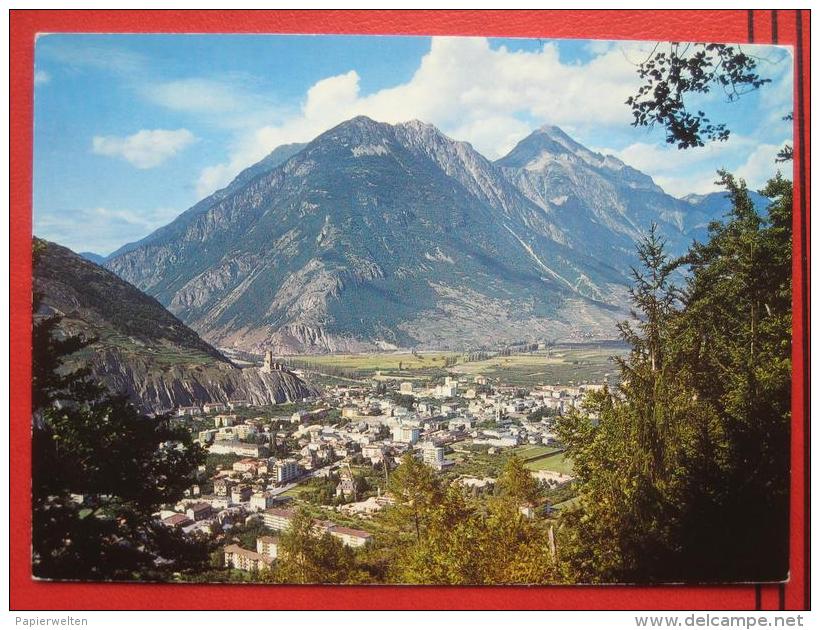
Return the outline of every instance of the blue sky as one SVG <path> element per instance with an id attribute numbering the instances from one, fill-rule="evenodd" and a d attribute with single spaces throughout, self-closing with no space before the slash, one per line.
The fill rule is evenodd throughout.
<path id="1" fill-rule="evenodd" d="M 759 187 L 771 172 L 773 154 L 791 135 L 791 125 L 780 118 L 791 110 L 791 58 L 787 48 L 756 47 L 760 73 L 773 83 L 728 105 L 719 94 L 707 95 L 702 104 L 715 120 L 729 123 L 731 140 L 683 153 L 665 144 L 662 130 L 632 129 L 630 113 L 624 102 L 638 84 L 634 65 L 646 55 L 648 44 L 561 40 L 507 40 L 474 38 L 212 35 L 52 35 L 39 36 L 36 46 L 35 87 L 34 229 L 37 235 L 78 250 L 107 254 L 167 223 L 204 196 L 228 183 L 241 170 L 285 142 L 306 142 L 328 128 L 360 113 L 390 123 L 416 118 L 434 124 L 453 138 L 468 141 L 491 160 L 502 156 L 533 129 L 543 124 L 556 124 L 589 148 L 613 154 L 650 175 L 672 195 L 713 190 L 714 171 L 725 166 Z"/>

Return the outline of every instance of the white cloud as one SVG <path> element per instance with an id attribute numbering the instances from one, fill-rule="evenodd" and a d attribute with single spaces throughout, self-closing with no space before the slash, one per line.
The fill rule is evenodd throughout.
<path id="1" fill-rule="evenodd" d="M 318 81 L 307 91 L 307 98 L 303 108 L 302 117 L 308 120 L 331 120 L 338 117 L 338 109 L 348 110 L 357 104 L 359 97 L 359 76 L 356 71 L 352 70 L 345 74 L 331 77 Z"/>
<path id="2" fill-rule="evenodd" d="M 81 44 L 64 41 L 59 44 L 44 48 L 44 55 L 55 62 L 76 69 L 84 69 L 101 70 L 118 75 L 129 76 L 142 73 L 146 70 L 146 59 L 141 55 L 128 50 L 107 46 L 95 45 L 85 42 Z M 46 38 L 51 36 L 47 34 L 38 37 L 38 44 L 41 37 Z"/>
<path id="3" fill-rule="evenodd" d="M 51 78 L 48 72 L 44 70 L 37 70 L 34 74 L 34 85 L 42 85 L 50 82 Z"/>
<path id="4" fill-rule="evenodd" d="M 334 120 L 325 126 L 316 120 L 296 119 L 290 124 L 279 127 L 267 126 L 250 131 L 242 132 L 231 148 L 229 161 L 204 168 L 200 174 L 196 186 L 198 197 L 204 197 L 227 184 L 243 169 L 262 159 L 275 148 L 283 144 L 308 141 L 343 119 Z"/>
<path id="5" fill-rule="evenodd" d="M 492 145 L 496 147 L 496 155 L 499 156 L 508 154 L 522 138 L 532 132 L 531 126 L 512 116 L 498 115 L 480 119 L 473 119 L 447 131 L 454 137 L 466 139 L 475 146 L 485 146 Z"/>
<path id="6" fill-rule="evenodd" d="M 620 150 L 605 148 L 595 148 L 599 153 L 612 154 L 637 169 L 652 175 L 656 183 L 673 196 L 681 196 L 691 193 L 705 194 L 720 189 L 715 183 L 717 168 L 727 168 L 740 177 L 744 177 L 752 188 L 762 187 L 767 179 L 773 175 L 777 167 L 774 161 L 776 154 L 788 140 L 784 139 L 781 144 L 761 144 L 751 137 L 734 134 L 725 142 L 714 142 L 698 148 L 681 150 L 672 145 L 634 143 Z"/>
<path id="7" fill-rule="evenodd" d="M 771 84 L 764 86 L 760 91 L 761 110 L 765 113 L 766 119 L 761 122 L 772 128 L 791 133 L 793 123 L 784 121 L 782 117 L 792 112 L 794 100 L 791 48 L 777 48 L 778 55 L 772 54 L 767 56 L 760 63 L 760 67 L 767 72 L 772 80 Z"/>
<path id="8" fill-rule="evenodd" d="M 470 141 L 477 150 L 492 160 L 507 153 L 516 143 L 541 123 L 557 124 L 574 136 L 585 131 L 594 137 L 605 138 L 607 130 L 615 130 L 623 143 L 633 118 L 625 102 L 641 82 L 635 68 L 653 49 L 647 42 L 588 42 L 587 51 L 594 55 L 587 63 L 561 61 L 557 43 L 547 43 L 536 51 L 513 51 L 503 47 L 493 49 L 486 38 L 435 37 L 413 76 L 404 83 L 369 94 L 361 94 L 359 75 L 354 70 L 317 81 L 307 92 L 299 111 L 280 115 L 277 124 L 249 125 L 235 136 L 227 160 L 203 169 L 196 187 L 203 196 L 228 183 L 239 171 L 265 156 L 278 145 L 291 142 L 307 142 L 334 125 L 360 114 L 391 124 L 416 119 L 432 123 L 454 139 Z M 759 109 L 768 117 L 758 121 L 765 133 L 755 140 L 733 132 L 728 142 L 712 142 L 701 148 L 680 151 L 673 146 L 639 141 L 620 150 L 598 149 L 617 156 L 630 165 L 653 176 L 658 184 L 674 195 L 715 191 L 716 168 L 725 167 L 733 170 L 755 151 L 762 136 L 768 143 L 788 134 L 788 124 L 778 120 L 791 93 L 790 62 L 784 52 L 766 48 L 753 50 L 772 73 L 774 82 L 759 94 L 765 100 Z"/>
<path id="9" fill-rule="evenodd" d="M 360 114 L 391 123 L 417 119 L 432 123 L 454 138 L 470 141 L 476 149 L 491 159 L 502 155 L 535 126 L 548 122 L 568 127 L 595 125 L 629 125 L 631 115 L 623 103 L 638 83 L 635 70 L 623 51 L 639 45 L 627 43 L 595 50 L 600 53 L 584 65 L 561 63 L 556 43 L 547 43 L 538 51 L 511 51 L 504 47 L 493 50 L 485 38 L 435 37 L 414 76 L 405 83 L 367 95 L 360 94 L 360 76 L 354 71 L 322 79 L 309 88 L 300 110 L 275 125 L 262 126 L 239 135 L 231 148 L 228 161 L 203 169 L 197 187 L 200 194 L 207 194 L 224 185 L 243 168 L 260 159 L 281 143 L 307 141 L 336 124 Z"/>
<path id="10" fill-rule="evenodd" d="M 124 159 L 139 169 L 150 169 L 158 166 L 195 141 L 195 136 L 186 129 L 169 130 L 159 129 L 150 130 L 144 129 L 132 135 L 124 137 L 114 136 L 95 136 L 92 141 L 92 151 L 97 154 Z"/>
<path id="11" fill-rule="evenodd" d="M 755 189 L 763 188 L 766 181 L 772 177 L 776 169 L 780 169 L 786 178 L 791 178 L 792 163 L 775 164 L 776 155 L 789 140 L 785 140 L 779 144 L 762 144 L 756 147 L 743 164 L 735 170 L 735 175 L 746 180 L 750 188 Z"/>
<path id="12" fill-rule="evenodd" d="M 148 85 L 143 88 L 143 93 L 148 100 L 154 103 L 173 110 L 191 112 L 211 112 L 222 113 L 238 109 L 243 100 L 239 94 L 228 85 L 219 81 L 197 78 L 190 78 Z"/>
<path id="13" fill-rule="evenodd" d="M 617 42 L 606 40 L 589 40 L 584 47 L 591 55 L 601 55 L 609 52 L 618 45 Z"/>

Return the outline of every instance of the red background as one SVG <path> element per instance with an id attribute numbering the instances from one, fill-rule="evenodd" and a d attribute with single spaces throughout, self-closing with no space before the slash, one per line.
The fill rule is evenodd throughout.
<path id="1" fill-rule="evenodd" d="M 10 15 L 11 108 L 10 127 L 11 364 L 10 473 L 10 605 L 12 609 L 237 609 L 611 609 L 809 609 L 809 508 L 808 339 L 809 70 L 810 12 L 790 10 L 568 11 L 549 10 L 487 11 L 424 10 L 344 11 L 14 11 Z M 793 287 L 793 399 L 790 579 L 786 585 L 619 587 L 417 587 L 162 585 L 89 584 L 36 582 L 31 579 L 30 474 L 32 109 L 34 40 L 37 32 L 204 32 L 462 35 L 737 42 L 781 43 L 795 46 L 795 189 Z M 237 598 L 238 590 L 254 591 L 253 596 Z"/>

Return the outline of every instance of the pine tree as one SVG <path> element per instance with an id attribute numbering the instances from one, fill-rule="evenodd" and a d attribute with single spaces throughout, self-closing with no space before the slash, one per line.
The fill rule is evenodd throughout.
<path id="1" fill-rule="evenodd" d="M 198 570 L 207 564 L 207 548 L 203 542 L 189 538 L 157 522 L 152 515 L 161 505 L 178 501 L 194 480 L 197 468 L 204 460 L 204 454 L 186 430 L 172 427 L 168 416 L 147 417 L 139 413 L 123 396 L 110 394 L 92 380 L 87 369 L 72 369 L 65 363 L 78 351 L 94 341 L 59 332 L 60 318 L 35 316 L 33 331 L 32 435 L 33 573 L 38 577 L 58 579 L 171 579 L 173 572 Z"/>
<path id="2" fill-rule="evenodd" d="M 720 179 L 732 201 L 733 210 L 725 224 L 712 224 L 708 243 L 693 247 L 687 259 L 691 271 L 686 308 L 678 327 L 683 344 L 683 356 L 699 400 L 713 408 L 726 441 L 715 478 L 710 516 L 715 526 L 706 534 L 689 519 L 690 544 L 703 552 L 696 558 L 720 579 L 773 580 L 786 578 L 788 547 L 788 458 L 791 376 L 791 228 L 792 184 L 778 175 L 760 192 L 772 200 L 764 217 L 758 215 L 744 182 L 723 171 Z"/>
<path id="3" fill-rule="evenodd" d="M 496 483 L 496 491 L 503 497 L 511 500 L 517 507 L 526 504 L 538 504 L 541 499 L 541 492 L 537 482 L 533 477 L 530 471 L 525 468 L 522 460 L 514 455 L 509 457 Z"/>
<path id="4" fill-rule="evenodd" d="M 790 373 L 790 228 L 791 184 L 778 176 L 762 192 L 773 200 L 766 217 L 758 216 L 744 184 L 721 172 L 721 178 L 734 207 L 725 224 L 712 224 L 708 243 L 694 245 L 683 261 L 668 261 L 654 229 L 638 250 L 644 268 L 633 272 L 634 323 L 621 324 L 622 337 L 632 346 L 631 354 L 619 363 L 622 381 L 617 391 L 604 390 L 588 396 L 582 408 L 559 421 L 558 432 L 573 460 L 580 491 L 580 507 L 563 514 L 559 538 L 560 554 L 569 580 L 604 581 L 772 580 L 785 578 L 788 511 L 788 436 Z M 676 265 L 690 267 L 683 291 L 669 283 Z"/>
<path id="5" fill-rule="evenodd" d="M 430 511 L 441 499 L 443 492 L 441 486 L 432 469 L 414 457 L 410 452 L 403 457 L 399 466 L 389 477 L 388 490 L 395 500 L 395 504 L 390 508 L 389 515 L 395 523 L 401 527 L 408 526 L 410 532 L 417 542 L 421 541 L 429 524 Z"/>

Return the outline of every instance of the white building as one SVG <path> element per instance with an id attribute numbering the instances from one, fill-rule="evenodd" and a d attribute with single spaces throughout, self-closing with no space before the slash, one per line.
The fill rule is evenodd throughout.
<path id="1" fill-rule="evenodd" d="M 250 509 L 260 511 L 273 507 L 275 503 L 275 497 L 271 493 L 265 492 L 258 492 L 251 495 L 249 505 Z"/>
<path id="2" fill-rule="evenodd" d="M 234 504 L 238 504 L 246 502 L 250 499 L 252 492 L 250 488 L 246 486 L 236 486 L 231 491 L 231 502 Z"/>
<path id="3" fill-rule="evenodd" d="M 202 409 L 197 406 L 189 406 L 185 407 L 179 407 L 177 410 L 177 417 L 191 416 L 198 415 L 202 413 Z"/>
<path id="4" fill-rule="evenodd" d="M 233 544 L 224 547 L 224 562 L 226 566 L 246 571 L 259 571 L 270 565 L 271 560 L 256 552 L 239 547 L 238 545 Z"/>
<path id="5" fill-rule="evenodd" d="M 287 459 L 283 460 L 277 460 L 270 468 L 273 479 L 276 483 L 286 483 L 298 477 L 300 473 L 299 465 L 295 459 Z"/>
<path id="6" fill-rule="evenodd" d="M 371 462 L 381 462 L 384 458 L 384 451 L 381 445 L 367 445 L 362 447 L 362 456 L 371 460 Z"/>
<path id="7" fill-rule="evenodd" d="M 267 536 L 262 536 L 257 538 L 257 553 L 270 560 L 275 560 L 278 556 L 279 539 L 277 537 Z"/>
<path id="8" fill-rule="evenodd" d="M 271 508 L 263 511 L 263 521 L 266 527 L 274 530 L 281 531 L 288 529 L 292 520 L 295 515 L 295 511 L 279 508 Z"/>
<path id="9" fill-rule="evenodd" d="M 217 433 L 216 429 L 206 429 L 198 433 L 198 439 L 200 443 L 205 444 L 211 443 L 214 439 Z"/>
<path id="10" fill-rule="evenodd" d="M 456 397 L 458 393 L 458 384 L 448 377 L 445 380 L 445 384 L 436 386 L 434 390 L 434 396 L 441 398 L 449 398 Z"/>
<path id="11" fill-rule="evenodd" d="M 241 424 L 233 427 L 235 435 L 240 439 L 247 439 L 252 436 L 256 435 L 257 431 L 256 426 L 248 424 Z"/>
<path id="12" fill-rule="evenodd" d="M 445 449 L 442 447 L 438 447 L 431 443 L 428 443 L 423 450 L 422 455 L 424 463 L 437 469 L 440 470 L 454 465 L 454 461 L 445 459 Z"/>
<path id="13" fill-rule="evenodd" d="M 332 526 L 327 530 L 330 535 L 340 540 L 345 545 L 351 547 L 361 547 L 365 545 L 372 539 L 372 535 L 365 531 L 339 526 Z"/>
<path id="14" fill-rule="evenodd" d="M 431 443 L 426 445 L 423 451 L 423 462 L 432 465 L 439 464 L 444 461 L 445 457 L 444 456 L 445 449 L 442 447 L 438 447 Z"/>
<path id="15" fill-rule="evenodd" d="M 214 427 L 216 428 L 233 426 L 237 421 L 237 415 L 226 415 L 218 415 L 214 417 Z"/>
<path id="16" fill-rule="evenodd" d="M 393 428 L 393 441 L 412 444 L 418 443 L 420 432 L 419 427 L 412 427 L 404 425 Z"/>
<path id="17" fill-rule="evenodd" d="M 263 445 L 245 443 L 233 440 L 216 440 L 209 448 L 210 452 L 216 454 L 233 454 L 248 457 L 258 458 L 267 456 L 268 452 L 268 448 Z"/>

